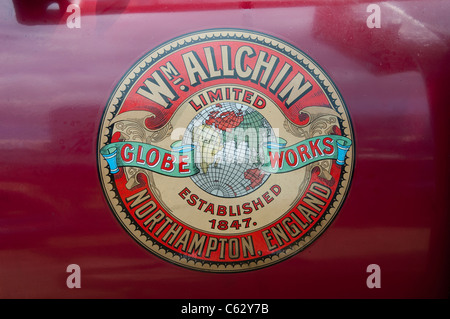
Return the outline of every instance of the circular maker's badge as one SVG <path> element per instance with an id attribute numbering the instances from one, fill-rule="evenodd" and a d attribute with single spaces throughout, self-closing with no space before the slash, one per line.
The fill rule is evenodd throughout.
<path id="1" fill-rule="evenodd" d="M 122 225 L 136 241 L 151 252 L 173 263 L 192 269 L 216 272 L 236 272 L 256 269 L 277 263 L 299 252 L 316 239 L 333 220 L 343 203 L 350 185 L 354 162 L 353 132 L 349 115 L 343 100 L 330 78 L 309 56 L 284 41 L 260 33 L 234 29 L 214 29 L 186 35 L 168 42 L 149 52 L 130 68 L 111 95 L 102 119 L 98 141 L 98 169 L 104 192 L 113 212 Z"/>

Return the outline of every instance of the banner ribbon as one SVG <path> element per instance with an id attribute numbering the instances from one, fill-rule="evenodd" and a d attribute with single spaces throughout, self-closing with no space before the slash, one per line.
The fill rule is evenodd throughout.
<path id="1" fill-rule="evenodd" d="M 171 150 L 167 150 L 163 148 L 149 144 L 138 142 L 117 142 L 106 145 L 99 151 L 108 163 L 111 175 L 120 172 L 119 167 L 136 167 L 145 169 L 168 176 L 175 177 L 188 177 L 196 174 L 200 171 L 196 164 L 195 157 L 195 149 L 194 145 L 185 145 L 180 141 L 176 141 L 171 146 Z M 318 161 L 331 159 L 336 160 L 336 164 L 341 165 L 345 164 L 345 157 L 352 143 L 350 139 L 337 135 L 325 135 L 308 139 L 287 147 L 286 146 L 287 141 L 279 137 L 277 142 L 265 143 L 263 147 L 264 151 L 265 161 L 261 168 L 264 171 L 271 174 L 291 172 Z"/>

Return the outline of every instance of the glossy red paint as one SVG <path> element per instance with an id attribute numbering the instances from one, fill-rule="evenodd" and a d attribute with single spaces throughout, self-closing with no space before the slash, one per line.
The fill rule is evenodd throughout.
<path id="1" fill-rule="evenodd" d="M 17 0 L 0 4 L 1 77 L 0 94 L 0 203 L 0 298 L 448 298 L 449 224 L 447 197 L 449 193 L 448 90 L 450 67 L 450 3 L 443 1 L 380 2 L 382 27 L 370 29 L 366 25 L 368 1 L 308 1 L 262 2 L 244 1 L 198 2 L 188 5 L 176 0 L 163 4 L 144 1 L 80 1 L 81 29 L 71 29 L 66 26 L 68 1 L 60 1 L 59 11 L 47 11 L 48 1 L 36 1 L 33 7 L 25 1 Z M 337 218 L 322 236 L 304 251 L 281 263 L 259 270 L 235 274 L 213 274 L 185 269 L 162 260 L 146 251 L 130 238 L 114 217 L 104 197 L 97 173 L 96 144 L 101 116 L 111 92 L 122 76 L 139 57 L 160 44 L 182 34 L 217 27 L 241 28 L 267 33 L 293 44 L 313 58 L 331 77 L 345 100 L 353 122 L 356 152 L 355 170 L 349 194 Z M 68 289 L 66 266 L 77 263 L 81 268 L 81 289 Z M 381 288 L 368 289 L 366 267 L 377 263 L 381 268 Z"/>

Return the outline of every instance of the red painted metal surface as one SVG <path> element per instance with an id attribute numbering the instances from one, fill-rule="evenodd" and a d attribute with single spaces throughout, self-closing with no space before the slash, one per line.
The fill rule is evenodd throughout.
<path id="1" fill-rule="evenodd" d="M 60 1 L 60 11 L 47 10 L 50 1 L 36 1 L 34 5 L 18 0 L 0 4 L 0 98 L 0 298 L 444 298 L 448 298 L 449 240 L 448 196 L 449 192 L 448 91 L 450 64 L 450 3 L 443 1 L 425 1 L 381 2 L 381 28 L 367 28 L 367 1 L 303 1 L 269 2 L 237 1 L 187 4 L 175 0 L 164 4 L 142 1 L 81 1 L 81 29 L 69 29 L 66 24 L 68 2 Z M 267 33 L 293 44 L 313 58 L 331 77 L 345 100 L 353 122 L 356 152 L 355 170 L 349 194 L 337 218 L 322 236 L 304 251 L 281 263 L 255 271 L 233 274 L 213 274 L 185 269 L 162 260 L 143 249 L 123 230 L 108 207 L 98 178 L 96 144 L 101 116 L 111 92 L 122 76 L 139 57 L 160 44 L 184 33 L 219 27 L 241 28 Z M 77 263 L 81 268 L 81 289 L 68 289 L 66 266 Z M 381 267 L 381 288 L 368 289 L 366 267 L 375 263 Z"/>

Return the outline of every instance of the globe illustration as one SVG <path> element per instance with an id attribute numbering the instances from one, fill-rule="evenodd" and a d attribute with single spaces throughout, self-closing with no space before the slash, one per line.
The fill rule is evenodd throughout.
<path id="1" fill-rule="evenodd" d="M 200 172 L 190 177 L 194 183 L 203 190 L 212 195 L 225 198 L 241 197 L 251 193 L 260 187 L 269 178 L 270 174 L 260 169 L 265 160 L 264 153 L 264 144 L 275 140 L 275 135 L 268 121 L 257 111 L 247 106 L 237 103 L 228 102 L 212 105 L 205 109 L 195 116 L 189 124 L 183 136 L 183 144 L 190 144 L 195 146 L 195 163 Z"/>

